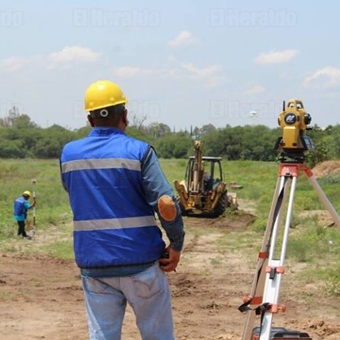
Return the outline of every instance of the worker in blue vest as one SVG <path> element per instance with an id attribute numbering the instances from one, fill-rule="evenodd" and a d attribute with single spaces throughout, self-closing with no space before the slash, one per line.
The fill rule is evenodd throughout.
<path id="1" fill-rule="evenodd" d="M 33 198 L 33 200 L 32 205 L 29 201 L 29 198 L 32 196 L 30 191 L 26 190 L 23 194 L 14 201 L 14 210 L 13 215 L 15 221 L 17 221 L 18 227 L 18 236 L 22 236 L 22 237 L 27 239 L 31 239 L 31 237 L 27 235 L 25 228 L 27 216 L 27 211 L 35 206 L 36 202 L 35 198 Z"/>
<path id="2" fill-rule="evenodd" d="M 62 184 L 68 193 L 74 221 L 74 244 L 75 260 L 80 269 L 85 300 L 90 340 L 121 339 L 122 324 L 127 303 L 132 307 L 142 339 L 153 340 L 174 340 L 174 332 L 170 289 L 165 272 L 174 272 L 180 260 L 185 234 L 181 213 L 172 189 L 162 171 L 154 149 L 148 143 L 129 137 L 125 132 L 128 122 L 126 105 L 127 100 L 119 86 L 111 81 L 103 80 L 90 84 L 85 94 L 85 111 L 90 112 L 87 117 L 92 129 L 89 135 L 82 139 L 70 142 L 64 146 L 60 160 Z M 166 232 L 167 243 L 162 236 L 162 230 Z M 157 217 L 161 227 L 157 224 Z"/>

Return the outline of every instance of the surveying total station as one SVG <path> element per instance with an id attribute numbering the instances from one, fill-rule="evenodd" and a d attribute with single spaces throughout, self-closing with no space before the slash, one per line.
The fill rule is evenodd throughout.
<path id="1" fill-rule="evenodd" d="M 292 158 L 298 161 L 304 159 L 304 152 L 307 150 L 311 150 L 314 148 L 310 137 L 306 135 L 306 130 L 312 129 L 307 125 L 311 123 L 311 115 L 305 111 L 302 101 L 295 99 L 290 99 L 286 106 L 283 100 L 283 110 L 279 116 L 278 123 L 282 128 L 282 136 L 279 137 L 275 145 L 275 149 L 281 152 L 281 156 Z"/>
<path id="2" fill-rule="evenodd" d="M 313 340 L 307 333 L 280 327 L 272 327 L 273 315 L 279 312 L 285 312 L 286 308 L 284 304 L 279 304 L 279 294 L 281 282 L 285 269 L 284 265 L 292 216 L 295 191 L 298 177 L 301 171 L 305 175 L 315 190 L 319 198 L 332 217 L 336 225 L 340 227 L 340 220 L 339 216 L 315 179 L 312 172 L 305 163 L 305 152 L 314 148 L 311 140 L 306 134 L 306 130 L 311 129 L 307 126 L 311 121 L 311 116 L 305 111 L 302 101 L 295 99 L 290 99 L 286 105 L 283 101 L 283 109 L 277 121 L 282 128 L 282 135 L 275 144 L 275 149 L 280 152 L 278 177 L 268 218 L 261 249 L 258 255 L 257 267 L 253 281 L 250 296 L 243 298 L 243 303 L 238 309 L 247 315 L 245 326 L 243 331 L 242 340 L 271 340 L 286 339 L 295 340 L 299 339 L 308 340 Z M 279 241 L 279 232 L 282 236 L 282 241 Z M 255 327 L 255 321 L 259 321 L 259 325 Z"/>

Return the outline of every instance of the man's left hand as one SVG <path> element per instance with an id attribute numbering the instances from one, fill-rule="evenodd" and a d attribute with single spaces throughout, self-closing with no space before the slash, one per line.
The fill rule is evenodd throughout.
<path id="1" fill-rule="evenodd" d="M 180 260 L 181 254 L 181 252 L 178 252 L 172 249 L 171 246 L 168 246 L 164 251 L 165 254 L 167 254 L 167 256 L 162 258 L 159 260 L 161 267 L 162 270 L 166 272 L 176 271 L 177 266 Z"/>

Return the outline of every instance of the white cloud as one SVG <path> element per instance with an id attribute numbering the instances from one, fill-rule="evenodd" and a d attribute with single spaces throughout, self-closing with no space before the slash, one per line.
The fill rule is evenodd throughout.
<path id="1" fill-rule="evenodd" d="M 54 67 L 59 64 L 66 64 L 74 62 L 94 62 L 100 60 L 101 54 L 92 50 L 89 48 L 78 46 L 67 46 L 60 51 L 51 53 L 47 56 L 48 60 L 52 63 L 50 66 Z"/>
<path id="2" fill-rule="evenodd" d="M 29 62 L 29 60 L 22 57 L 13 57 L 1 60 L 0 61 L 0 72 L 13 72 L 19 70 Z"/>
<path id="3" fill-rule="evenodd" d="M 132 77 L 140 75 L 155 73 L 156 72 L 150 69 L 143 69 L 139 67 L 125 66 L 122 67 L 117 68 L 113 70 L 114 75 L 115 75 L 119 77 Z"/>
<path id="4" fill-rule="evenodd" d="M 208 77 L 216 74 L 223 68 L 219 65 L 210 65 L 203 67 L 198 67 L 191 63 L 185 64 L 174 66 L 170 68 L 165 67 L 143 68 L 132 66 L 124 66 L 114 69 L 113 72 L 116 76 L 125 77 L 123 76 L 131 77 L 141 75 L 149 75 L 153 74 L 169 76 L 185 76 L 185 72 L 184 74 L 183 71 L 187 71 L 187 75 L 203 78 L 207 78 Z"/>
<path id="5" fill-rule="evenodd" d="M 260 64 L 277 64 L 290 62 L 298 53 L 298 50 L 292 49 L 287 49 L 289 50 L 277 51 L 273 51 L 266 53 L 260 53 L 255 60 L 255 63 Z"/>
<path id="6" fill-rule="evenodd" d="M 176 63 L 177 63 L 177 58 L 176 60 L 175 56 L 171 55 L 169 55 L 166 59 L 167 62 L 171 64 Z"/>
<path id="7" fill-rule="evenodd" d="M 213 88 L 219 85 L 223 79 L 220 74 L 222 67 L 223 66 L 215 64 L 211 65 L 208 65 L 203 67 L 199 67 L 191 63 L 187 64 L 183 64 L 182 66 L 182 70 L 181 68 L 178 73 L 182 76 L 183 74 L 183 69 L 189 73 L 189 76 L 193 77 L 196 79 L 200 79 L 204 82 L 205 86 L 209 88 Z"/>
<path id="8" fill-rule="evenodd" d="M 335 67 L 327 66 L 316 71 L 307 77 L 305 78 L 304 82 L 303 82 L 305 86 L 316 86 L 322 88 L 327 88 L 336 86 L 340 85 L 340 69 Z"/>
<path id="9" fill-rule="evenodd" d="M 168 45 L 172 47 L 183 46 L 187 46 L 192 44 L 196 42 L 196 40 L 193 36 L 191 32 L 185 31 L 181 31 L 177 37 L 172 40 L 168 42 Z"/>
<path id="10" fill-rule="evenodd" d="M 191 63 L 187 64 L 182 65 L 183 69 L 184 69 L 194 75 L 200 77 L 208 77 L 215 74 L 219 71 L 220 71 L 222 67 L 219 65 L 210 65 L 203 67 L 198 67 Z"/>
<path id="11" fill-rule="evenodd" d="M 13 72 L 21 70 L 24 67 L 34 65 L 40 65 L 45 66 L 48 68 L 56 68 L 61 65 L 67 65 L 73 62 L 93 62 L 97 61 L 101 58 L 101 54 L 94 51 L 89 48 L 76 46 L 66 47 L 60 51 L 51 53 L 47 55 L 37 55 L 26 57 L 12 57 L 5 59 L 0 60 L 0 72 Z"/>
<path id="12" fill-rule="evenodd" d="M 68 66 L 75 62 L 85 62 L 83 63 L 89 62 L 89 63 L 97 61 L 101 58 L 101 53 L 96 52 L 87 47 L 75 46 L 65 46 L 61 51 L 50 53 L 47 57 L 48 62 L 47 67 L 51 69 L 57 68 L 61 66 Z"/>
<path id="13" fill-rule="evenodd" d="M 247 95 L 255 95 L 265 92 L 265 88 L 263 86 L 259 85 L 256 85 L 246 90 L 245 93 Z"/>
<path id="14" fill-rule="evenodd" d="M 143 68 L 135 66 L 124 66 L 117 68 L 113 69 L 113 74 L 118 77 L 127 77 L 131 78 L 145 75 L 150 76 L 167 77 L 179 79 L 180 78 L 185 79 L 203 79 L 205 86 L 210 87 L 214 87 L 218 85 L 221 81 L 220 70 L 222 69 L 221 65 L 210 65 L 202 67 L 199 67 L 191 63 L 187 64 L 177 65 L 173 65 L 170 67 L 162 66 L 146 68 Z M 176 61 L 173 60 L 172 63 Z"/>

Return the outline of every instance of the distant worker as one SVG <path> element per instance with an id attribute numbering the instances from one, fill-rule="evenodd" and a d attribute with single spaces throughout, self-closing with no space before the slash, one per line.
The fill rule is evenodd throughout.
<path id="1" fill-rule="evenodd" d="M 142 339 L 155 340 L 174 340 L 174 335 L 170 288 L 165 273 L 174 271 L 179 263 L 185 235 L 182 217 L 172 189 L 161 169 L 158 159 L 154 150 L 149 144 L 126 135 L 125 131 L 128 124 L 126 104 L 127 100 L 118 85 L 106 80 L 96 82 L 89 86 L 85 94 L 85 111 L 89 112 L 87 118 L 92 128 L 89 136 L 69 143 L 64 146 L 60 160 L 62 183 L 68 193 L 74 221 L 74 244 L 75 260 L 80 269 L 86 306 L 90 340 L 121 339 L 122 326 L 127 303 L 132 307 Z M 155 214 L 156 213 L 169 241 L 167 246 L 163 240 L 161 230 L 156 223 Z"/>
<path id="2" fill-rule="evenodd" d="M 27 235 L 25 228 L 27 217 L 27 211 L 32 208 L 36 205 L 36 201 L 34 197 L 33 200 L 32 204 L 28 201 L 31 196 L 31 195 L 30 191 L 24 191 L 23 194 L 14 201 L 14 220 L 17 221 L 18 227 L 18 236 L 22 236 L 24 238 L 31 239 L 31 237 Z"/>

